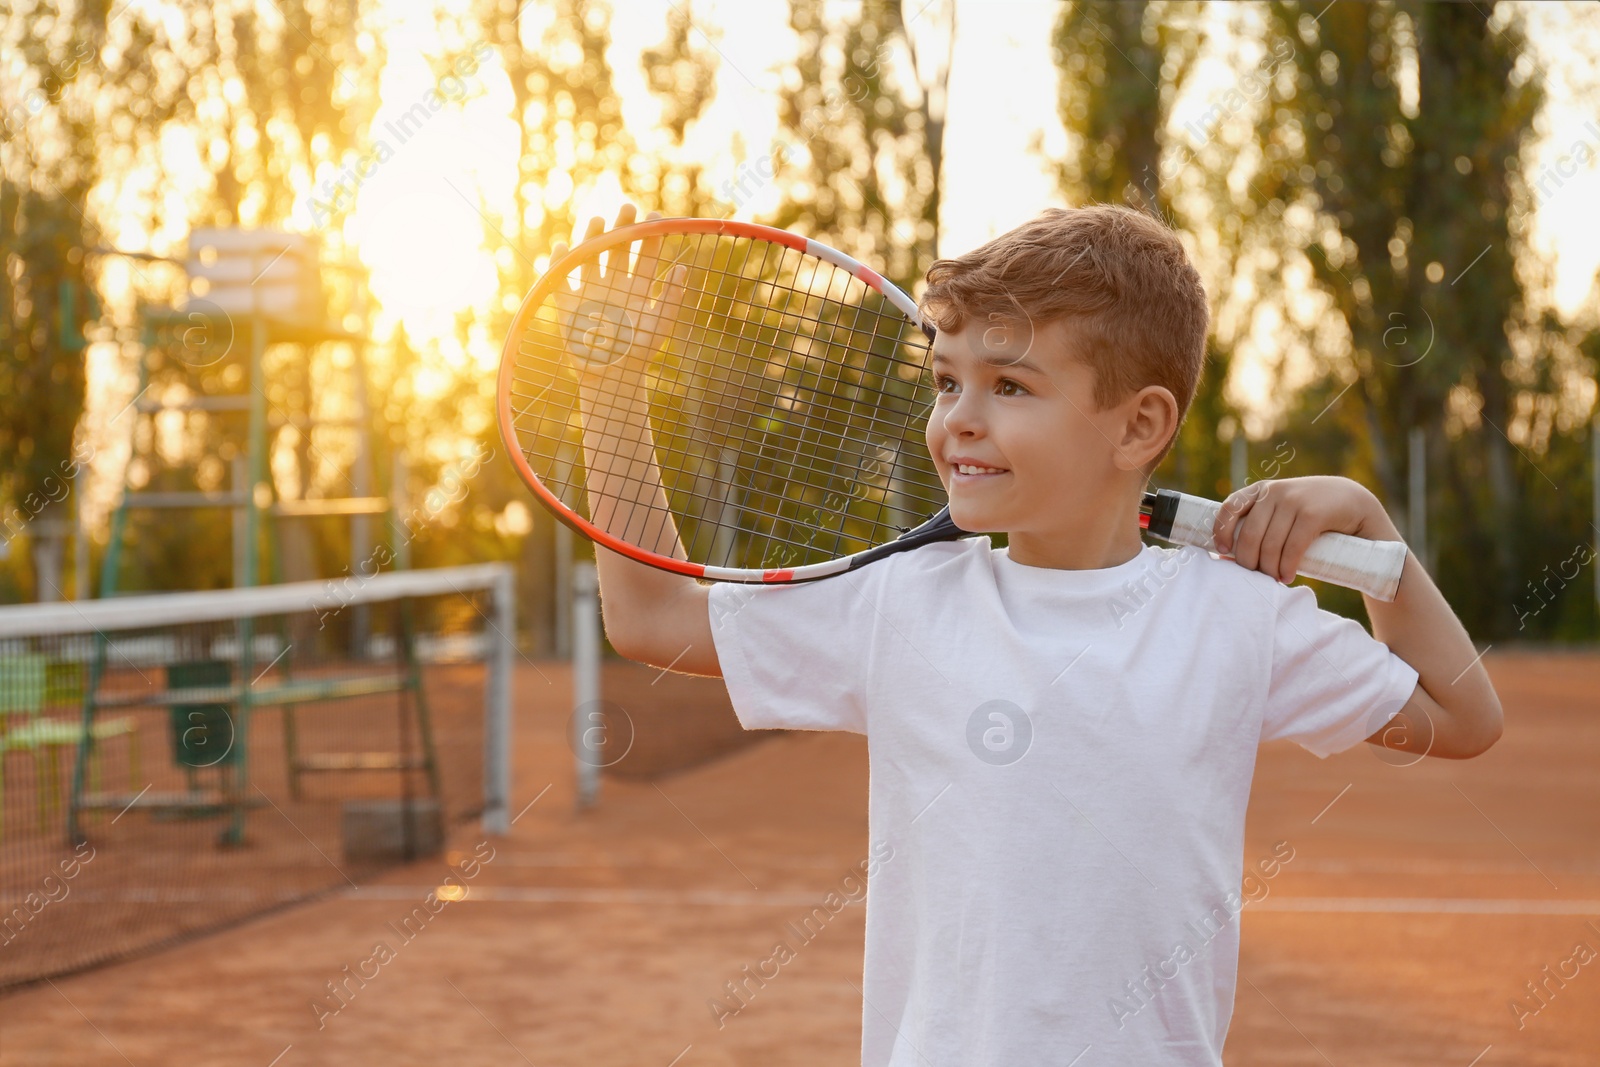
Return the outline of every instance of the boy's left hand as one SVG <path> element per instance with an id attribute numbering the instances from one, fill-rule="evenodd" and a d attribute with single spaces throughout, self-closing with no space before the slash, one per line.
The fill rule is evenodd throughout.
<path id="1" fill-rule="evenodd" d="M 1310 476 L 1298 478 L 1256 481 L 1226 497 L 1212 530 L 1218 552 L 1246 567 L 1264 572 L 1287 584 L 1294 582 L 1302 556 L 1317 537 L 1331 531 L 1377 540 L 1404 540 L 1373 493 L 1351 479 L 1331 476 Z"/>

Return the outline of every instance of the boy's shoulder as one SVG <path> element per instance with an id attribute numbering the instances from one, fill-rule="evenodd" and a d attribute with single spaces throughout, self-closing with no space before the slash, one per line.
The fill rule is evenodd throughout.
<path id="1" fill-rule="evenodd" d="M 1262 572 L 1194 546 L 1164 546 L 1146 545 L 1145 554 L 1150 562 L 1147 580 L 1164 584 L 1181 582 L 1198 593 L 1225 601 L 1260 605 L 1267 608 L 1276 607 L 1284 587 L 1276 579 Z"/>
<path id="2" fill-rule="evenodd" d="M 1189 625 L 1218 624 L 1225 620 L 1224 632 L 1241 642 L 1255 641 L 1279 630 L 1302 631 L 1302 639 L 1312 631 L 1352 620 L 1320 606 L 1315 590 L 1307 584 L 1285 585 L 1273 576 L 1194 546 L 1147 549 L 1153 564 L 1140 588 L 1151 592 L 1151 601 L 1163 601 L 1171 611 L 1185 613 Z M 1170 586 L 1182 594 L 1165 598 L 1155 593 Z"/>

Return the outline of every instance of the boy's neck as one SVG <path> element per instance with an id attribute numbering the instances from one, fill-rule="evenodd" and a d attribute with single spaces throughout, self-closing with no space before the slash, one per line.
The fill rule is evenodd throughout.
<path id="1" fill-rule="evenodd" d="M 1105 569 L 1128 563 L 1144 548 L 1137 522 L 1137 506 L 1124 506 L 1120 500 L 1115 506 L 1104 508 L 1090 507 L 1079 513 L 1076 522 L 1046 530 L 1012 531 L 1008 533 L 1008 555 L 1015 563 L 1042 568 L 1072 570 Z"/>

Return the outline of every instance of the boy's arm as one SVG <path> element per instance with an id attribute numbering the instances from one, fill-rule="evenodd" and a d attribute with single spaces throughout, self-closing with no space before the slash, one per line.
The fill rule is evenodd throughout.
<path id="1" fill-rule="evenodd" d="M 592 521 L 607 532 L 674 558 L 687 558 L 669 511 L 656 462 L 643 385 L 617 390 L 580 382 L 588 497 Z M 692 577 L 651 567 L 596 544 L 603 619 L 607 636 L 620 654 L 637 661 L 690 674 L 721 675 L 709 623 L 709 588 Z M 643 520 L 633 513 L 632 503 L 644 503 Z"/>
<path id="2" fill-rule="evenodd" d="M 622 306 L 636 326 L 634 349 L 607 366 L 596 366 L 577 356 L 570 357 L 578 375 L 587 490 L 591 522 L 622 540 L 680 559 L 687 558 L 671 515 L 655 459 L 644 367 L 655 355 L 675 324 L 677 308 L 672 284 L 654 305 L 647 298 L 654 271 L 654 253 L 642 249 L 637 274 L 630 285 L 626 263 L 610 263 L 603 283 L 585 269 L 574 304 L 598 300 L 609 307 Z M 709 588 L 694 578 L 651 567 L 595 545 L 605 633 L 619 653 L 631 659 L 685 673 L 720 676 L 709 620 Z M 615 223 L 617 227 L 633 223 L 635 208 L 625 203 Z M 603 233 L 603 219 L 596 217 L 589 224 L 585 240 Z M 564 246 L 557 244 L 553 258 L 565 253 Z"/>
<path id="3" fill-rule="evenodd" d="M 1391 603 L 1364 596 L 1374 636 L 1419 673 L 1417 688 L 1395 718 L 1366 740 L 1387 748 L 1445 758 L 1466 759 L 1483 753 L 1502 735 L 1503 715 L 1498 696 L 1464 627 L 1414 554 L 1408 553 L 1396 598 Z M 1219 551 L 1233 556 L 1236 562 L 1291 583 L 1306 549 L 1323 532 L 1336 531 L 1376 540 L 1404 540 L 1375 496 L 1359 483 L 1338 476 L 1259 481 L 1231 495 L 1224 503 L 1213 531 Z"/>

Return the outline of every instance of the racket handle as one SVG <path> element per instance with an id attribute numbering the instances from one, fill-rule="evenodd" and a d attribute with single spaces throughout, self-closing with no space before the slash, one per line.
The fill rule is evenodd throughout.
<path id="1" fill-rule="evenodd" d="M 1297 574 L 1357 590 L 1384 602 L 1394 601 L 1408 552 L 1405 542 L 1372 540 L 1330 531 L 1314 540 L 1303 557 Z M 1211 552 L 1219 552 L 1211 534 L 1222 503 L 1170 490 L 1160 490 L 1145 495 L 1150 533 L 1172 543 L 1193 546 Z"/>

